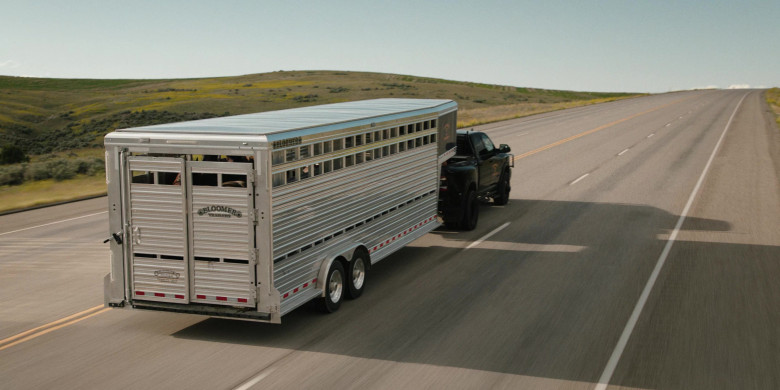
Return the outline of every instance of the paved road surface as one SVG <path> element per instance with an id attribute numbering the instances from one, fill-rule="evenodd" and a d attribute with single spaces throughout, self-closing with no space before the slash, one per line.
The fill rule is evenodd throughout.
<path id="1" fill-rule="evenodd" d="M 359 300 L 346 302 L 335 315 L 322 315 L 305 306 L 284 317 L 280 326 L 168 313 L 100 309 L 103 276 L 107 271 L 107 249 L 100 243 L 106 234 L 105 198 L 0 217 L 0 388 L 211 388 L 550 388 L 593 389 L 601 380 L 613 388 L 711 389 L 716 388 L 780 389 L 780 136 L 771 125 L 760 91 L 696 91 L 652 96 L 558 112 L 483 126 L 496 143 L 508 143 L 517 157 L 510 204 L 502 207 L 482 205 L 479 228 L 475 232 L 435 231 L 375 266 L 369 276 L 367 290 Z M 475 247 L 465 248 L 490 232 L 495 233 Z M 55 320 L 81 312 L 77 317 L 54 324 Z M 40 330 L 14 338 L 19 333 L 43 326 Z"/>

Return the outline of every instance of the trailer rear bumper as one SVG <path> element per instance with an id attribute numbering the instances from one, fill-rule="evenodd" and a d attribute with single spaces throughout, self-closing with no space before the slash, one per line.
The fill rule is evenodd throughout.
<path id="1" fill-rule="evenodd" d="M 213 317 L 235 319 L 258 322 L 275 323 L 280 323 L 280 316 L 275 313 L 262 313 L 246 308 L 234 307 L 214 306 L 198 304 L 190 304 L 184 305 L 161 302 L 143 301 L 134 301 L 126 307 L 134 309 L 172 312 L 190 314 L 203 315 Z"/>

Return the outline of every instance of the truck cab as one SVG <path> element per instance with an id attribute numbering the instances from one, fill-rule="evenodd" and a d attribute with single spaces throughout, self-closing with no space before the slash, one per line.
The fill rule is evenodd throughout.
<path id="1" fill-rule="evenodd" d="M 479 201 L 492 199 L 493 203 L 497 205 L 505 205 L 508 201 L 511 188 L 511 169 L 513 165 L 513 156 L 508 153 L 512 150 L 504 143 L 497 148 L 487 134 L 477 131 L 457 130 L 456 154 L 444 163 L 442 167 L 439 203 L 440 214 L 447 225 L 464 230 L 473 230 L 477 225 L 479 209 Z"/>

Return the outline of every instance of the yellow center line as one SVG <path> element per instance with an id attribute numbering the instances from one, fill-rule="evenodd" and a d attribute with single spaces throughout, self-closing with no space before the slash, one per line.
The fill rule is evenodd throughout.
<path id="1" fill-rule="evenodd" d="M 531 151 L 518 155 L 513 158 L 513 163 L 518 160 L 522 159 L 568 142 L 594 133 L 627 121 L 634 119 L 638 117 L 661 109 L 678 103 L 682 101 L 690 99 L 694 97 L 689 97 L 674 101 L 665 105 L 661 106 L 620 119 L 598 127 L 569 137 L 541 147 Z"/>
<path id="2" fill-rule="evenodd" d="M 2 340 L 0 340 L 0 351 L 51 332 L 76 323 L 110 310 L 109 308 L 103 308 L 103 305 L 99 305 L 94 307 L 72 315 L 15 335 Z"/>

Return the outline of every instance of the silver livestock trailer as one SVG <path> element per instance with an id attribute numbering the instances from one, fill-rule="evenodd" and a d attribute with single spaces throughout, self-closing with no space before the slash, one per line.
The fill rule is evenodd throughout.
<path id="1" fill-rule="evenodd" d="M 105 136 L 111 251 L 111 271 L 104 281 L 106 306 L 169 311 L 279 323 L 282 315 L 315 298 L 326 311 L 336 311 L 345 295 L 356 299 L 364 290 L 366 271 L 377 262 L 440 225 L 437 208 L 441 164 L 454 154 L 457 104 L 450 100 L 416 99 L 376 99 L 117 130 Z"/>

